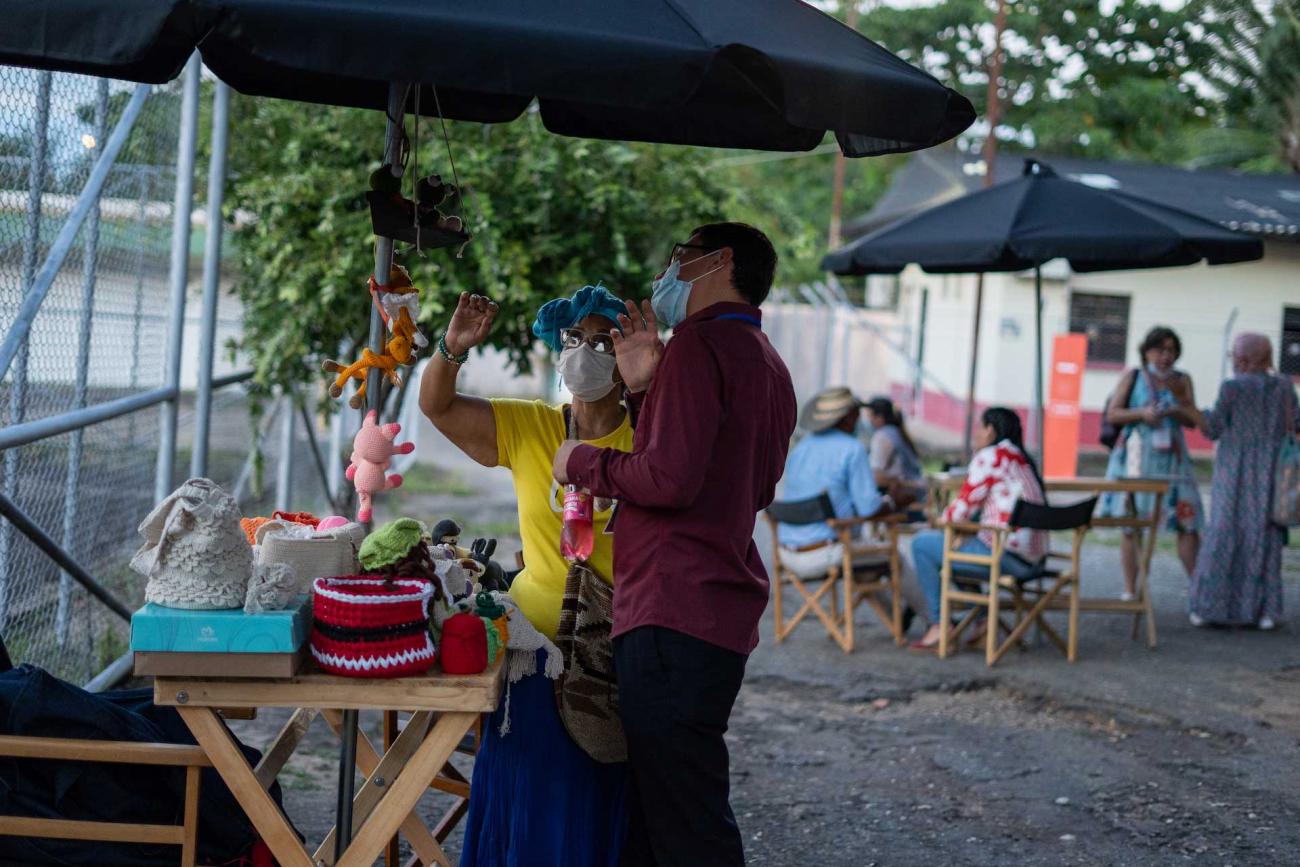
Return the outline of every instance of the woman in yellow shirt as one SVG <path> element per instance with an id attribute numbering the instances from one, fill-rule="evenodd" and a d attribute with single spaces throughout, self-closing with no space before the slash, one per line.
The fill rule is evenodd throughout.
<path id="1" fill-rule="evenodd" d="M 562 441 L 575 437 L 596 446 L 631 451 L 632 433 L 615 361 L 611 333 L 626 305 L 602 286 L 585 286 L 572 296 L 548 302 L 540 310 L 531 330 L 558 355 L 557 368 L 574 397 L 571 406 L 552 406 L 542 401 L 488 400 L 458 393 L 455 380 L 470 351 L 487 339 L 498 307 L 483 296 L 462 295 L 449 325 L 423 375 L 420 387 L 420 409 L 447 438 L 480 464 L 511 469 L 517 497 L 525 569 L 513 581 L 510 594 L 528 620 L 549 639 L 555 638 L 568 568 L 560 553 L 562 493 L 553 482 L 552 461 Z M 489 720 L 475 764 L 461 867 L 617 867 L 625 831 L 626 764 L 598 764 L 571 740 L 559 719 L 552 682 L 539 671 L 511 686 L 510 734 L 500 735 L 501 709 Z M 603 533 L 610 516 L 609 504 L 598 502 L 594 525 L 595 545 L 588 566 L 605 581 L 612 582 L 612 536 Z"/>

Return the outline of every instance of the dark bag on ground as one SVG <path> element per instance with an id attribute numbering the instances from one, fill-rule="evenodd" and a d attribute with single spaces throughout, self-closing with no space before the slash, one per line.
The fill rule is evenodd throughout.
<path id="1" fill-rule="evenodd" d="M 183 819 L 185 768 L 178 768 L 27 759 L 0 758 L 0 814 L 53 819 L 179 825 Z M 195 745 L 193 737 L 173 708 L 154 706 L 150 688 L 92 694 L 56 678 L 42 670 L 26 664 L 0 674 L 0 734 Z M 0 860 L 26 865 L 145 867 L 174 867 L 180 856 L 176 845 L 100 842 L 2 836 L 0 840 Z M 197 853 L 200 863 L 224 863 L 246 854 L 256 841 L 256 832 L 225 784 L 212 768 L 202 770 Z M 261 757 L 257 750 L 240 746 L 246 758 L 255 766 Z M 278 783 L 269 792 L 278 805 L 282 802 Z"/>
<path id="2" fill-rule="evenodd" d="M 564 674 L 556 681 L 555 690 L 561 721 L 574 742 L 595 761 L 606 763 L 627 761 L 627 745 L 619 713 L 617 686 L 611 641 L 613 588 L 604 582 L 586 564 L 574 563 L 568 572 L 557 634 L 556 644 L 564 659 Z"/>
<path id="3" fill-rule="evenodd" d="M 1118 441 L 1122 428 L 1111 423 L 1107 418 L 1108 410 L 1115 393 L 1113 391 L 1107 398 L 1103 408 L 1099 436 L 1099 441 L 1107 450 L 1112 450 Z M 1122 401 L 1122 406 L 1126 407 L 1132 395 L 1133 388 L 1135 387 L 1138 371 L 1135 369 L 1129 372 L 1132 376 Z"/>

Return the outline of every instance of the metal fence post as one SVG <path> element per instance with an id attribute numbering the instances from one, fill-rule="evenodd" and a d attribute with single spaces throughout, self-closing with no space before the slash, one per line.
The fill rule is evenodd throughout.
<path id="1" fill-rule="evenodd" d="M 222 207 L 226 169 L 230 91 L 226 84 L 217 81 L 214 98 L 212 125 L 212 149 L 208 177 L 208 195 L 206 236 L 203 271 L 203 300 L 196 399 L 196 423 L 190 472 L 191 477 L 201 477 L 207 475 L 214 364 L 222 237 Z"/>
<path id="2" fill-rule="evenodd" d="M 53 73 L 46 71 L 39 74 L 37 102 L 37 119 L 34 127 L 28 167 L 28 183 L 27 220 L 23 243 L 21 286 L 25 296 L 34 282 L 39 255 L 42 200 L 48 153 L 48 137 Z M 15 360 L 9 395 L 9 424 L 21 423 L 25 414 L 29 337 L 23 343 Z M 9 605 L 9 588 L 15 532 L 11 523 L 5 523 L 0 529 L 0 631 L 6 627 Z M 5 451 L 3 495 L 16 502 L 19 495 L 20 454 L 16 448 Z"/>
<path id="3" fill-rule="evenodd" d="M 77 345 L 77 362 L 73 410 L 86 407 L 100 226 L 100 205 L 98 201 L 86 220 L 82 275 L 83 283 Z M 65 485 L 62 545 L 73 559 L 79 559 L 77 526 L 79 486 L 84 434 L 84 428 L 79 428 L 70 433 Z M 67 571 L 61 572 L 56 613 L 56 639 L 60 647 L 66 645 L 71 606 L 73 578 Z M 98 79 L 95 115 L 95 141 L 100 147 L 105 139 L 109 92 L 107 79 Z"/>
<path id="4" fill-rule="evenodd" d="M 155 503 L 163 500 L 172 489 L 176 455 L 176 442 L 188 272 L 200 85 L 200 57 L 195 52 L 185 67 L 176 171 L 169 282 L 170 286 L 169 316 L 165 365 L 165 385 L 176 390 L 176 396 L 160 407 L 160 433 L 154 496 Z"/>
<path id="5" fill-rule="evenodd" d="M 296 417 L 294 410 L 294 394 L 290 391 L 285 391 L 282 396 L 283 412 L 281 419 L 281 429 L 275 498 L 275 509 L 279 511 L 289 511 L 291 507 L 293 475 L 294 441 Z"/>

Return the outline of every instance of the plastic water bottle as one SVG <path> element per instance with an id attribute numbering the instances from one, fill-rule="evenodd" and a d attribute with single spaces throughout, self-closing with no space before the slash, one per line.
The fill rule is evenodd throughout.
<path id="1" fill-rule="evenodd" d="M 590 557 L 594 548 L 593 509 L 593 497 L 591 491 L 584 487 L 570 484 L 565 489 L 562 532 L 560 542 L 561 555 L 569 562 L 586 562 Z"/>

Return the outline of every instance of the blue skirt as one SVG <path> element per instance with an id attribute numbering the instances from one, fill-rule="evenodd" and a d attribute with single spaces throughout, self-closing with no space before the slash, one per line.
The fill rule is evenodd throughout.
<path id="1" fill-rule="evenodd" d="M 544 662 L 539 657 L 538 672 L 509 686 L 510 732 L 504 736 L 499 733 L 507 702 L 487 718 L 474 768 L 460 867 L 618 867 L 626 831 L 625 802 L 629 783 L 627 763 L 602 764 L 592 759 L 571 740 L 560 719 L 554 695 L 554 683 L 543 674 Z"/>

